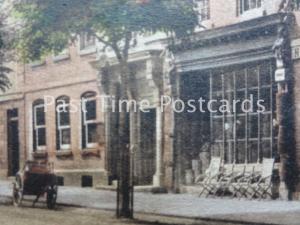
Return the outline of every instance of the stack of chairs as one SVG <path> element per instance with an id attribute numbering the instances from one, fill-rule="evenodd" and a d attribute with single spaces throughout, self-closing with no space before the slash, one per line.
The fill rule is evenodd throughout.
<path id="1" fill-rule="evenodd" d="M 220 157 L 213 157 L 208 168 L 205 173 L 204 176 L 197 178 L 196 183 L 202 188 L 200 192 L 199 196 L 203 196 L 205 194 L 206 198 L 210 195 L 215 196 L 223 196 L 227 193 L 230 193 L 232 197 L 236 197 L 240 198 L 244 197 L 250 199 L 256 198 L 263 199 L 268 197 L 272 197 L 272 176 L 275 162 L 274 159 L 263 158 L 262 164 L 233 164 L 223 165 Z"/>
<path id="2" fill-rule="evenodd" d="M 196 178 L 196 182 L 200 187 L 201 185 L 202 189 L 199 195 L 200 196 L 202 196 L 204 194 L 206 194 L 206 198 L 213 190 L 214 192 L 215 187 L 219 180 L 221 175 L 220 171 L 221 169 L 221 165 L 222 161 L 220 157 L 212 157 L 209 167 L 205 172 L 204 176 L 203 177 L 201 176 Z"/>

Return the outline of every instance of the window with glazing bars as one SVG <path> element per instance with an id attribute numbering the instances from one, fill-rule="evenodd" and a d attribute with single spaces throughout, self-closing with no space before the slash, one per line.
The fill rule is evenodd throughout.
<path id="1" fill-rule="evenodd" d="M 240 11 L 241 15 L 242 13 L 253 9 L 260 8 L 262 6 L 263 0 L 240 0 L 239 5 L 240 3 Z"/>
<path id="2" fill-rule="evenodd" d="M 195 1 L 197 9 L 199 13 L 199 20 L 202 21 L 209 20 L 210 18 L 210 1 L 208 0 L 197 0 Z"/>
<path id="3" fill-rule="evenodd" d="M 263 157 L 276 157 L 277 152 L 276 149 L 276 132 L 273 127 L 273 122 L 276 118 L 275 103 L 275 93 L 276 87 L 273 83 L 272 77 L 273 71 L 272 63 L 266 62 L 261 64 L 232 70 L 224 72 L 212 72 L 210 76 L 210 98 L 218 101 L 221 105 L 220 101 L 226 99 L 230 104 L 230 113 L 220 113 L 219 111 L 215 113 L 211 113 L 211 128 L 212 140 L 211 151 L 213 156 L 219 156 L 223 157 L 226 163 L 253 163 L 260 162 Z M 253 109 L 243 111 L 242 102 L 247 99 L 251 100 L 253 98 Z M 257 100 L 264 100 L 262 104 L 266 109 L 262 112 L 258 112 Z M 236 109 L 234 113 L 234 104 L 233 100 L 241 100 L 236 105 Z M 248 102 L 246 107 L 252 107 Z"/>
<path id="4" fill-rule="evenodd" d="M 44 100 L 38 100 L 33 103 L 33 147 L 34 151 L 39 150 L 45 150 L 46 148 L 46 126 L 45 109 Z"/>
<path id="5" fill-rule="evenodd" d="M 93 148 L 97 145 L 98 139 L 97 108 L 97 103 L 96 93 L 92 92 L 88 92 L 82 96 L 82 147 L 85 148 Z"/>
<path id="6" fill-rule="evenodd" d="M 56 138 L 57 136 L 57 150 L 66 150 L 70 149 L 71 140 L 71 136 L 70 115 L 70 101 L 69 97 L 65 96 L 61 97 L 56 100 L 56 115 L 57 127 L 56 131 L 57 133 Z"/>

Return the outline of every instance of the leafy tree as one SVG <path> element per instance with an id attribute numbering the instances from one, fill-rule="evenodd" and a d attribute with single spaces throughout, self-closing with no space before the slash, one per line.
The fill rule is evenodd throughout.
<path id="1" fill-rule="evenodd" d="M 3 42 L 1 38 L 1 33 L 0 36 L 0 89 L 3 93 L 4 92 L 10 87 L 10 82 L 8 76 L 7 76 L 11 69 L 3 65 L 4 61 L 4 46 Z"/>
<path id="2" fill-rule="evenodd" d="M 14 15 L 23 22 L 23 27 L 16 43 L 16 47 L 21 57 L 27 61 L 36 60 L 50 53 L 59 52 L 75 37 L 83 32 L 86 32 L 93 35 L 106 47 L 110 48 L 114 53 L 121 69 L 120 80 L 120 99 L 131 99 L 135 98 L 132 86 L 130 81 L 131 77 L 128 60 L 130 48 L 136 44 L 136 36 L 148 32 L 154 33 L 159 31 L 167 33 L 178 38 L 184 38 L 191 33 L 198 24 L 198 14 L 195 9 L 193 0 L 79 0 L 15 0 L 14 5 Z M 130 161 L 127 133 L 126 109 L 119 114 L 119 137 L 122 168 L 120 176 L 121 196 L 121 216 L 126 217 L 130 217 L 129 197 Z"/>
<path id="3" fill-rule="evenodd" d="M 8 68 L 9 67 L 4 66 L 5 57 L 8 45 L 6 41 L 7 33 L 5 30 L 3 23 L 5 17 L 2 13 L 0 16 L 0 89 L 3 93 L 4 92 L 10 87 L 10 82 L 7 75 L 12 70 Z M 3 4 L 1 0 L 0 2 L 0 9 L 2 5 Z"/>

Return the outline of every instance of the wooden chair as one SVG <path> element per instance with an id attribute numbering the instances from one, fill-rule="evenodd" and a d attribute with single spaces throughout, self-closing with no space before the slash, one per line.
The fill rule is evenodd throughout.
<path id="1" fill-rule="evenodd" d="M 252 171 L 251 167 L 247 168 L 245 164 L 230 164 L 228 165 L 227 166 L 227 171 L 229 171 L 222 176 L 221 177 L 219 183 L 219 188 L 218 192 L 222 194 L 220 195 L 223 196 L 227 193 L 232 193 L 233 197 L 237 195 L 240 191 L 242 184 L 242 182 L 245 182 L 248 176 L 252 175 Z M 226 165 L 225 168 L 226 170 Z"/>
<path id="2" fill-rule="evenodd" d="M 201 182 L 199 178 L 196 179 L 197 185 L 203 186 L 202 187 L 202 189 L 199 195 L 199 197 L 206 192 L 207 192 L 206 197 L 214 190 L 217 183 L 219 179 L 220 174 L 221 162 L 221 158 L 219 157 L 212 157 L 209 167 L 206 171 L 205 173 L 202 181 Z"/>
<path id="3" fill-rule="evenodd" d="M 255 175 L 255 165 L 253 164 L 245 164 L 240 168 L 244 168 L 242 170 L 237 173 L 240 173 L 236 175 L 236 179 L 232 182 L 231 183 L 229 189 L 231 191 L 232 195 L 232 197 L 236 197 L 240 198 L 244 196 L 248 196 L 246 194 L 248 193 L 249 185 L 252 181 Z"/>
<path id="4" fill-rule="evenodd" d="M 269 197 L 271 198 L 272 197 L 272 193 L 271 189 L 272 185 L 272 175 L 273 173 L 275 160 L 273 159 L 264 158 L 263 160 L 262 167 L 261 175 L 257 182 L 253 184 L 250 186 L 253 191 L 252 195 L 250 196 L 252 200 L 255 196 L 261 199 L 264 198 Z"/>
<path id="5" fill-rule="evenodd" d="M 215 197 L 218 193 L 220 196 L 224 196 L 230 185 L 235 176 L 235 164 L 226 164 L 222 167 L 219 179 L 215 186 L 213 188 L 212 192 Z"/>

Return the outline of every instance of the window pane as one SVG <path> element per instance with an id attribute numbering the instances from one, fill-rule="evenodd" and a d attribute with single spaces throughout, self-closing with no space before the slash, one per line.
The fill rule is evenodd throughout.
<path id="1" fill-rule="evenodd" d="M 263 0 L 257 0 L 257 8 L 261 7 L 262 3 L 261 5 L 262 1 Z"/>
<path id="2" fill-rule="evenodd" d="M 257 0 L 251 0 L 250 5 L 251 10 L 252 9 L 256 8 L 257 4 L 256 6 Z"/>
<path id="3" fill-rule="evenodd" d="M 250 138 L 258 138 L 258 116 L 256 115 L 250 115 L 249 118 L 249 125 L 248 123 L 249 134 Z"/>
<path id="4" fill-rule="evenodd" d="M 262 153 L 262 157 L 268 158 L 272 158 L 271 149 L 271 147 L 270 140 L 264 140 L 262 143 L 262 148 L 261 146 Z M 261 159 L 262 161 L 262 158 Z"/>
<path id="5" fill-rule="evenodd" d="M 41 125 L 45 125 L 45 116 L 44 107 L 37 107 L 36 109 L 35 107 L 36 115 L 36 125 L 40 126 Z"/>
<path id="6" fill-rule="evenodd" d="M 225 93 L 225 100 L 227 100 L 229 104 L 229 109 L 232 115 L 233 111 L 233 105 L 232 105 L 234 98 L 234 93 L 233 91 L 229 91 Z"/>
<path id="7" fill-rule="evenodd" d="M 216 157 L 220 157 L 222 155 L 220 155 L 222 151 L 223 147 L 223 143 L 221 142 L 216 142 L 218 143 L 213 143 L 211 148 L 211 152 L 212 156 Z"/>
<path id="8" fill-rule="evenodd" d="M 218 75 L 213 75 L 212 79 L 213 81 L 212 80 L 213 91 L 222 91 L 222 75 L 220 74 L 216 74 Z"/>
<path id="9" fill-rule="evenodd" d="M 200 13 L 199 17 L 200 21 L 206 20 L 209 19 L 209 0 L 196 0 L 199 13 Z"/>
<path id="10" fill-rule="evenodd" d="M 261 131 L 262 137 L 271 137 L 271 130 L 272 126 L 271 119 L 271 115 L 269 114 L 262 114 L 261 117 Z"/>
<path id="11" fill-rule="evenodd" d="M 262 86 L 265 85 L 270 85 L 271 83 L 271 78 L 270 65 L 269 63 L 265 63 L 260 66 L 260 81 Z"/>
<path id="12" fill-rule="evenodd" d="M 258 87 L 258 67 L 254 67 L 247 70 L 247 82 L 248 88 L 253 87 Z"/>
<path id="13" fill-rule="evenodd" d="M 37 139 L 38 137 L 37 145 L 40 146 L 45 146 L 46 144 L 46 129 L 44 128 L 41 128 L 37 129 Z"/>
<path id="14" fill-rule="evenodd" d="M 245 91 L 237 91 L 236 94 L 236 99 L 234 100 L 238 101 L 240 101 L 235 104 L 236 111 L 235 109 L 235 111 L 239 114 L 244 114 L 244 113 L 242 109 L 242 103 L 245 99 Z"/>
<path id="15" fill-rule="evenodd" d="M 245 70 L 240 70 L 236 72 L 236 88 L 239 89 L 245 88 Z"/>
<path id="16" fill-rule="evenodd" d="M 88 139 L 88 143 L 97 143 L 98 139 L 97 141 L 97 124 L 89 124 L 87 125 Z"/>
<path id="17" fill-rule="evenodd" d="M 240 139 L 245 139 L 245 126 L 246 128 L 245 124 L 246 120 L 245 122 L 245 116 L 238 116 L 237 119 L 236 130 L 237 128 L 237 138 Z"/>
<path id="18" fill-rule="evenodd" d="M 226 73 L 224 76 L 225 91 L 230 90 L 234 90 L 234 81 L 233 74 L 231 73 Z"/>
<path id="19" fill-rule="evenodd" d="M 70 129 L 65 129 L 61 130 L 61 140 L 62 138 L 61 143 L 62 145 L 69 144 L 71 143 L 70 136 Z"/>
<path id="20" fill-rule="evenodd" d="M 251 141 L 250 143 L 249 141 L 248 150 L 248 163 L 256 163 L 258 160 L 258 142 L 256 141 Z"/>
<path id="21" fill-rule="evenodd" d="M 250 6 L 249 5 L 249 0 L 241 0 L 244 1 L 244 11 L 245 11 L 249 10 Z"/>
<path id="22" fill-rule="evenodd" d="M 87 121 L 91 120 L 95 120 L 96 118 L 96 101 L 94 100 L 89 100 L 88 102 L 87 100 L 85 104 L 86 108 L 85 106 L 86 114 L 86 119 Z"/>
<path id="23" fill-rule="evenodd" d="M 230 142 L 227 142 L 225 150 L 225 163 L 233 163 L 234 159 L 234 154 L 233 147 L 234 149 L 233 141 L 228 141 Z"/>
<path id="24" fill-rule="evenodd" d="M 276 98 L 277 90 L 278 92 L 277 86 L 274 85 L 272 88 L 272 93 L 273 99 L 272 97 L 272 102 L 271 109 L 272 107 L 272 112 L 276 112 Z"/>
<path id="25" fill-rule="evenodd" d="M 258 90 L 256 89 L 252 90 L 249 90 L 248 93 L 248 98 L 246 99 L 251 100 L 251 98 L 253 98 L 253 102 L 251 104 L 253 103 L 253 105 L 251 106 L 249 104 L 245 104 L 246 108 L 246 110 L 251 110 L 251 108 L 248 107 L 253 107 L 252 108 L 252 111 L 250 111 L 256 113 L 258 109 L 257 105 L 258 99 Z"/>
<path id="26" fill-rule="evenodd" d="M 95 44 L 95 37 L 90 34 L 87 34 L 86 37 L 85 41 L 85 45 L 86 47 L 90 46 L 94 46 Z"/>
<path id="27" fill-rule="evenodd" d="M 262 100 L 265 102 L 262 102 L 262 104 L 266 109 L 266 111 L 271 111 L 271 92 L 270 88 L 262 88 L 261 91 L 261 95 L 260 100 Z"/>
<path id="28" fill-rule="evenodd" d="M 215 110 L 218 111 L 213 113 L 214 115 L 218 115 L 220 116 L 224 114 L 219 110 L 222 104 L 221 100 L 223 100 L 223 96 L 222 93 L 218 92 L 216 93 L 214 93 L 213 96 L 213 100 L 215 100 L 217 101 L 212 104 L 211 105 L 212 110 L 215 111 Z"/>
<path id="29" fill-rule="evenodd" d="M 245 141 L 238 141 L 237 144 L 237 163 L 244 163 L 245 161 L 246 156 L 245 153 L 246 155 L 245 146 Z"/>
<path id="30" fill-rule="evenodd" d="M 82 33 L 80 38 L 81 44 L 80 42 L 81 48 L 82 49 L 95 46 L 96 42 L 95 42 L 96 40 L 94 36 L 89 33 Z"/>
<path id="31" fill-rule="evenodd" d="M 7 113 L 7 117 L 10 118 L 18 117 L 18 109 L 10 109 L 12 110 L 8 110 Z"/>
<path id="32" fill-rule="evenodd" d="M 217 140 L 223 140 L 223 118 L 215 118 L 213 119 L 213 123 L 214 139 Z"/>
<path id="33" fill-rule="evenodd" d="M 224 126 L 225 130 L 226 139 L 229 140 L 235 139 L 234 138 L 234 132 L 233 134 L 234 128 L 234 117 L 232 116 L 228 116 L 227 118 L 226 116 L 226 121 Z"/>
<path id="34" fill-rule="evenodd" d="M 70 118 L 69 107 L 65 107 L 65 110 L 60 112 L 59 113 L 60 118 L 59 125 L 64 126 L 71 124 L 70 123 Z"/>

